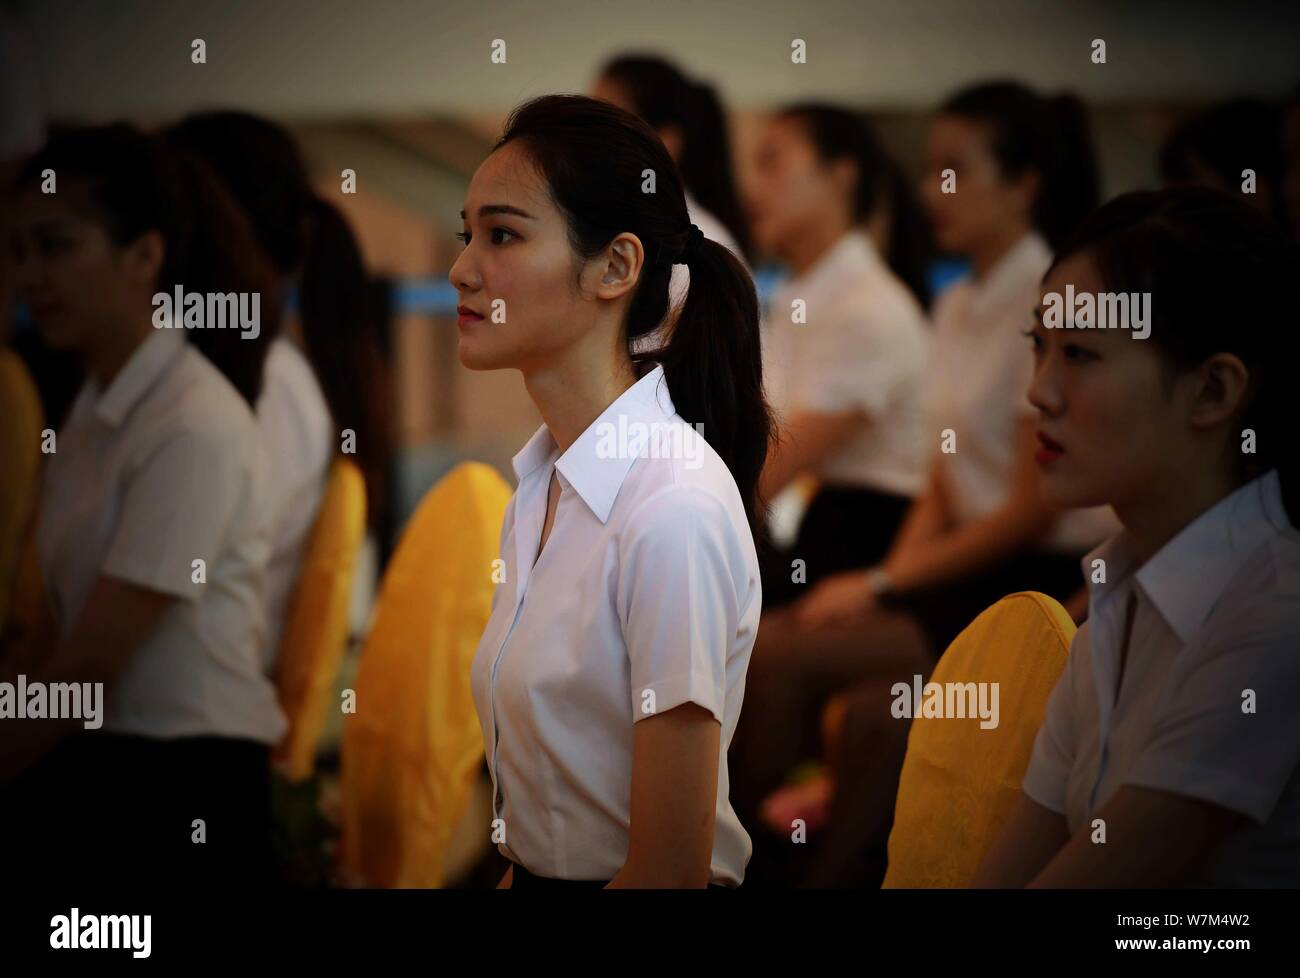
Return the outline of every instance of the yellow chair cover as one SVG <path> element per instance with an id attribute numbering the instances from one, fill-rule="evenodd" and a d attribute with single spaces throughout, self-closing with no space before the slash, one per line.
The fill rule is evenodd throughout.
<path id="1" fill-rule="evenodd" d="M 331 466 L 316 519 L 309 533 L 280 641 L 276 680 L 280 703 L 290 725 L 275 754 L 275 764 L 287 780 L 297 783 L 311 776 L 328 709 L 335 696 L 337 679 L 348 640 L 348 614 L 358 550 L 364 537 L 366 521 L 366 497 L 364 480 L 357 466 L 346 458 L 336 458 Z"/>
<path id="2" fill-rule="evenodd" d="M 41 464 L 41 433 L 44 423 L 39 395 L 21 359 L 9 349 L 0 348 L 0 634 L 8 625 L 11 608 L 25 614 L 36 606 L 24 609 L 14 602 L 39 601 L 39 580 L 22 583 L 30 571 L 19 572 L 34 556 L 30 538 L 38 493 Z M 17 585 L 32 593 L 20 596 L 14 594 Z"/>
<path id="3" fill-rule="evenodd" d="M 883 887 L 955 888 L 967 886 L 1005 820 L 1016 797 L 1049 696 L 1063 668 L 1076 627 L 1061 604 L 1038 592 L 1021 592 L 1004 597 L 977 617 L 952 643 L 935 668 L 929 682 L 995 682 L 999 684 L 999 725 L 982 730 L 979 718 L 914 718 L 897 797 L 895 819 L 888 843 L 888 867 Z"/>
<path id="4" fill-rule="evenodd" d="M 470 688 L 470 665 L 491 610 L 494 560 L 498 557 L 500 530 L 512 491 L 495 469 L 479 463 L 462 463 L 445 476 L 424 498 L 404 533 L 383 580 L 374 625 L 363 650 L 356 683 L 356 714 L 345 716 L 340 795 L 343 869 L 350 881 L 376 887 L 436 887 L 442 885 L 444 857 L 454 830 L 463 816 L 483 752 L 481 732 Z"/>

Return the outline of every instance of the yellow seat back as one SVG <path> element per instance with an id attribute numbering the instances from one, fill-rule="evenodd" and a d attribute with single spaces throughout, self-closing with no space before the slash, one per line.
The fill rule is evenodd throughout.
<path id="1" fill-rule="evenodd" d="M 479 463 L 463 463 L 451 471 L 425 496 L 410 522 L 383 578 L 374 625 L 363 649 L 356 685 L 356 714 L 345 716 L 340 793 L 343 871 L 351 882 L 380 887 L 436 887 L 442 885 L 444 858 L 454 830 L 462 818 L 483 753 L 482 735 L 470 689 L 471 662 L 490 613 L 501 526 L 512 491 L 495 469 Z"/>
<path id="2" fill-rule="evenodd" d="M 22 584 L 28 572 L 20 573 L 26 548 L 32 556 L 30 538 L 38 493 L 41 467 L 41 434 L 44 423 L 43 412 L 38 393 L 21 359 L 9 349 L 0 347 L 0 635 L 4 632 L 15 601 L 25 600 L 15 595 L 16 586 L 31 588 L 38 582 Z M 39 587 L 26 600 L 39 601 Z M 17 608 L 21 614 L 31 609 Z"/>
<path id="3" fill-rule="evenodd" d="M 328 709 L 335 696 L 337 680 L 348 640 L 348 615 L 358 551 L 364 536 L 366 521 L 366 495 L 363 477 L 353 461 L 337 457 L 331 465 L 317 517 L 307 539 L 298 575 L 288 607 L 277 660 L 277 686 L 280 703 L 290 725 L 275 754 L 275 764 L 288 781 L 301 781 L 311 776 Z"/>
<path id="4" fill-rule="evenodd" d="M 1004 822 L 1017 795 L 1050 694 L 1060 676 L 1076 628 L 1061 604 L 1039 592 L 1021 592 L 1005 597 L 986 610 L 952 642 L 929 680 L 936 684 L 979 682 L 998 683 L 998 726 L 982 729 L 980 718 L 915 718 L 912 722 L 888 847 L 888 867 L 883 887 L 955 888 L 967 886 Z"/>

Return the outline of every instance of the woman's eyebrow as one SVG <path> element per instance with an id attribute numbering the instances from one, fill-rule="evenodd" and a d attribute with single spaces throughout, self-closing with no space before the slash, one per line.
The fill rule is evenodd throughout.
<path id="1" fill-rule="evenodd" d="M 498 214 L 512 215 L 531 220 L 536 220 L 534 216 L 519 208 L 503 204 L 493 204 L 480 207 L 477 214 L 481 218 L 489 215 Z M 466 212 L 461 209 L 460 216 L 462 220 L 466 220 Z"/>

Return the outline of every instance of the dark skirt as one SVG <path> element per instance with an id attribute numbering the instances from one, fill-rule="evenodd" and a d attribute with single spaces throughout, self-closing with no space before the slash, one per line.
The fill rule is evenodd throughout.
<path id="1" fill-rule="evenodd" d="M 244 739 L 197 737 L 166 740 L 86 731 L 69 737 L 16 781 L 0 790 L 0 824 L 18 859 L 30 859 L 31 878 L 118 886 L 245 887 L 269 884 L 275 879 L 271 841 L 270 755 L 267 745 Z"/>
<path id="2" fill-rule="evenodd" d="M 981 573 L 954 583 L 907 594 L 887 596 L 881 603 L 885 607 L 904 611 L 912 615 L 927 636 L 935 659 L 941 656 L 951 642 L 983 611 L 1007 595 L 1021 591 L 1036 591 L 1044 593 L 1064 603 L 1085 584 L 1080 564 L 1083 554 L 1066 554 L 1037 551 L 1026 551 L 1014 555 Z"/>
<path id="3" fill-rule="evenodd" d="M 767 545 L 760 556 L 764 610 L 774 609 L 802 597 L 818 581 L 843 571 L 868 568 L 882 561 L 888 553 L 912 502 L 911 498 L 859 487 L 822 486 L 808 505 L 793 546 L 783 549 Z M 794 559 L 804 560 L 804 582 L 794 581 Z"/>
<path id="4" fill-rule="evenodd" d="M 572 880 L 543 877 L 531 873 L 519 863 L 513 863 L 511 889 L 559 888 L 576 889 L 598 889 L 606 887 L 609 881 L 595 880 Z M 725 890 L 733 888 L 711 882 L 707 888 Z"/>

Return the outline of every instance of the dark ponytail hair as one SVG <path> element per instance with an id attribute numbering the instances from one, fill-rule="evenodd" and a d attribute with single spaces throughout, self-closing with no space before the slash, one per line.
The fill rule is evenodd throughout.
<path id="1" fill-rule="evenodd" d="M 532 99 L 514 110 L 495 149 L 517 141 L 547 183 L 553 200 L 567 219 L 571 248 L 584 259 L 599 253 L 618 233 L 635 234 L 645 250 L 645 262 L 629 309 L 626 330 L 627 353 L 634 364 L 661 362 L 675 409 L 687 423 L 702 424 L 704 437 L 726 464 L 736 482 L 753 532 L 761 538 L 763 521 L 757 519 L 757 484 L 773 433 L 772 418 L 763 391 L 758 307 L 754 284 L 736 257 L 725 247 L 704 237 L 687 249 L 693 233 L 678 173 L 661 140 L 645 122 L 611 104 L 577 95 L 553 95 Z M 691 284 L 665 346 L 652 352 L 633 352 L 635 341 L 657 329 L 668 314 L 670 272 L 675 259 L 687 257 Z M 642 193 L 644 169 L 655 174 L 656 193 Z"/>
<path id="2" fill-rule="evenodd" d="M 922 307 L 928 308 L 931 297 L 929 269 L 933 248 L 929 225 L 910 184 L 900 167 L 884 150 L 873 129 L 862 115 L 833 105 L 809 102 L 786 107 L 778 116 L 801 124 L 821 161 L 850 158 L 857 166 L 858 176 L 852 216 L 854 223 L 866 222 L 883 207 L 889 217 L 889 243 L 885 258 L 893 272 L 912 292 Z"/>
<path id="3" fill-rule="evenodd" d="M 968 87 L 947 100 L 940 112 L 988 125 L 991 131 L 991 150 L 1003 174 L 1014 180 L 1030 170 L 1038 175 L 1040 184 L 1032 215 L 1032 223 L 1054 249 L 1099 202 L 1099 176 L 1086 113 L 1079 99 L 1064 93 L 1048 99 L 1017 82 L 999 81 Z"/>
<path id="4" fill-rule="evenodd" d="M 21 169 L 17 183 L 21 187 L 39 184 L 43 169 L 53 169 L 62 186 L 84 184 L 92 208 L 117 246 L 126 247 L 147 231 L 157 231 L 165 242 L 164 257 L 155 291 L 171 293 L 178 284 L 187 292 L 260 294 L 260 333 L 256 339 L 245 339 L 240 329 L 185 329 L 185 337 L 218 368 L 252 407 L 260 393 L 266 351 L 280 327 L 279 294 L 273 270 L 261 257 L 251 226 L 222 184 L 202 160 L 171 148 L 161 139 L 120 123 L 106 126 L 53 129 L 47 144 Z"/>
<path id="5" fill-rule="evenodd" d="M 1191 369 L 1220 351 L 1238 356 L 1247 367 L 1253 389 L 1240 425 L 1256 432 L 1257 455 L 1233 452 L 1238 482 L 1244 482 L 1276 467 L 1281 477 L 1286 508 L 1293 524 L 1300 520 L 1300 446 L 1295 433 L 1296 404 L 1294 371 L 1300 326 L 1300 256 L 1295 245 L 1264 216 L 1232 194 L 1203 188 L 1184 187 L 1159 191 L 1141 191 L 1122 195 L 1096 210 L 1058 252 L 1056 264 L 1075 254 L 1086 253 L 1094 262 L 1107 292 L 1150 292 L 1152 321 L 1148 338 L 1176 370 Z"/>
<path id="6" fill-rule="evenodd" d="M 355 432 L 355 459 L 366 480 L 368 521 L 375 526 L 386 511 L 389 429 L 383 379 L 386 367 L 378 322 L 370 315 L 365 268 L 356 239 L 340 211 L 313 191 L 304 160 L 289 133 L 273 123 L 247 113 L 223 111 L 192 115 L 167 130 L 167 139 L 208 161 L 248 214 L 263 249 L 283 279 L 298 278 L 298 303 L 304 348 L 337 428 Z"/>
<path id="7" fill-rule="evenodd" d="M 736 186 L 726 118 L 715 90 L 711 85 L 688 78 L 675 66 L 659 56 L 630 54 L 615 58 L 605 65 L 601 74 L 615 81 L 626 91 L 638 115 L 655 130 L 674 125 L 682 133 L 682 151 L 678 165 L 685 187 L 695 199 L 728 229 L 747 261 L 753 260 L 752 239 Z"/>

